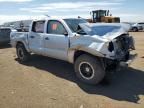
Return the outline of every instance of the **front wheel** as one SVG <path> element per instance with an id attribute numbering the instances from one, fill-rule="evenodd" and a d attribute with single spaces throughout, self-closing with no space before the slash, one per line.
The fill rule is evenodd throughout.
<path id="1" fill-rule="evenodd" d="M 134 27 L 133 30 L 134 32 L 138 32 L 138 28 Z"/>
<path id="2" fill-rule="evenodd" d="M 30 55 L 25 48 L 23 44 L 18 44 L 16 48 L 17 55 L 19 62 L 23 63 L 27 61 L 28 61 Z"/>
<path id="3" fill-rule="evenodd" d="M 105 71 L 102 66 L 101 62 L 95 57 L 88 55 L 84 55 L 86 54 L 82 55 L 76 59 L 74 66 L 77 77 L 82 81 L 89 84 L 96 84 L 100 83 L 103 79 L 105 75 Z"/>

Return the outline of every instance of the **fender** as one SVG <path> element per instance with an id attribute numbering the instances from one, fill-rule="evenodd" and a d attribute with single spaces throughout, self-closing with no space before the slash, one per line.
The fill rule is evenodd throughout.
<path id="1" fill-rule="evenodd" d="M 12 37 L 11 35 L 11 43 L 13 47 L 17 47 L 15 46 L 19 43 L 23 43 L 23 44 L 28 52 L 30 52 L 30 50 L 28 46 L 29 46 L 28 43 L 29 45 L 28 38 L 28 34 L 26 32 L 25 34 L 21 33 L 12 34 L 15 36 Z"/>
<path id="2" fill-rule="evenodd" d="M 105 55 L 99 52 L 98 51 L 88 47 L 82 47 L 78 46 L 80 47 L 77 46 L 76 48 L 70 48 L 68 51 L 68 60 L 70 63 L 74 63 L 74 56 L 77 51 L 82 51 L 89 54 L 99 57 L 105 57 Z"/>

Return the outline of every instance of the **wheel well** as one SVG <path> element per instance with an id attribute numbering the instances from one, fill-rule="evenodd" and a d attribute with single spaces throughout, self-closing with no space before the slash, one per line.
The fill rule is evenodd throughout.
<path id="1" fill-rule="evenodd" d="M 87 52 L 83 51 L 76 51 L 74 55 L 74 63 L 76 59 L 80 56 L 84 54 L 90 55 L 95 57 L 100 58 L 98 57 L 93 55 Z"/>
<path id="2" fill-rule="evenodd" d="M 137 27 L 133 27 L 133 29 L 139 29 Z"/>
<path id="3" fill-rule="evenodd" d="M 17 42 L 16 47 L 21 44 L 21 45 L 25 45 L 21 42 Z"/>

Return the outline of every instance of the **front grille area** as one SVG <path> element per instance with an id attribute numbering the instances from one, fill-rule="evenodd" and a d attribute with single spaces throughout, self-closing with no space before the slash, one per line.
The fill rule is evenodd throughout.
<path id="1" fill-rule="evenodd" d="M 116 42 L 118 46 L 118 48 L 119 48 L 124 51 L 127 51 L 129 48 L 129 37 L 125 36 L 120 36 L 117 40 Z"/>
<path id="2" fill-rule="evenodd" d="M 130 46 L 134 43 L 132 43 L 130 38 L 132 38 L 126 35 L 121 35 L 123 36 L 118 36 L 120 37 L 116 38 L 115 45 L 115 53 L 116 59 L 121 60 L 125 60 L 129 54 Z"/>

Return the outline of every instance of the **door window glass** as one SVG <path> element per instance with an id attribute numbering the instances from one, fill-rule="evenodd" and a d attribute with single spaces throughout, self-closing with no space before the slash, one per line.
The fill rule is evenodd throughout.
<path id="1" fill-rule="evenodd" d="M 45 21 L 36 21 L 38 22 L 33 22 L 32 31 L 38 33 L 44 33 L 44 27 Z"/>
<path id="2" fill-rule="evenodd" d="M 47 33 L 52 34 L 58 34 L 65 35 L 63 34 L 67 33 L 65 28 L 64 27 L 59 21 L 52 20 L 48 22 Z"/>

